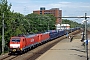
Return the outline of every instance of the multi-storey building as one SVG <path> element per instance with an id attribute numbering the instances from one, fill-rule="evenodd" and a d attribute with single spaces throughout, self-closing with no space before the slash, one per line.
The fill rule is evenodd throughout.
<path id="1" fill-rule="evenodd" d="M 55 16 L 56 18 L 56 24 L 61 24 L 62 23 L 62 19 L 57 17 L 61 17 L 62 15 L 62 10 L 59 10 L 59 8 L 53 8 L 49 10 L 45 10 L 45 7 L 41 7 L 40 10 L 34 11 L 33 12 L 33 13 L 45 15 L 43 14 L 51 14 Z"/>

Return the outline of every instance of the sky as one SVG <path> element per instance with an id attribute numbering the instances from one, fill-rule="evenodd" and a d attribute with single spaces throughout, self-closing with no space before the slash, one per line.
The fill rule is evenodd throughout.
<path id="1" fill-rule="evenodd" d="M 62 10 L 62 14 L 63 18 L 65 16 L 71 16 L 69 17 L 76 16 L 85 16 L 85 13 L 87 13 L 87 16 L 90 16 L 90 0 L 7 0 L 9 4 L 11 3 L 12 4 L 11 11 L 15 10 L 13 11 L 18 12 L 19 12 L 19 13 L 27 15 L 28 14 L 33 13 L 33 10 L 39 10 L 41 6 L 42 7 L 45 7 L 47 11 L 48 10 L 52 8 L 60 8 L 58 9 Z M 74 19 L 70 18 L 72 19 L 68 18 L 71 20 L 75 21 L 79 23 L 83 23 L 81 22 L 85 19 L 77 18 Z M 90 19 L 90 18 L 88 18 L 88 22 Z"/>

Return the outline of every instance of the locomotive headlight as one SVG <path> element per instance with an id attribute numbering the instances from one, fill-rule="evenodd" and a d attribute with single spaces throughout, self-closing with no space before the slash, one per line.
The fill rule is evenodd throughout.
<path id="1" fill-rule="evenodd" d="M 22 50 L 22 48 L 19 49 Z"/>

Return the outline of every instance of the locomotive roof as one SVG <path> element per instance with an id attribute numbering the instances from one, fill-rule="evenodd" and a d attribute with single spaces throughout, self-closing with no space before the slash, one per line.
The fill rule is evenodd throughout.
<path id="1" fill-rule="evenodd" d="M 29 38 L 30 37 L 37 36 L 37 34 L 46 34 L 50 32 L 44 32 L 42 33 L 33 34 L 29 34 L 23 35 L 25 34 L 20 34 L 17 36 L 13 36 L 15 39 L 15 37 L 19 38 L 24 37 Z"/>
<path id="2" fill-rule="evenodd" d="M 14 36 L 11 38 L 17 38 L 26 37 L 27 38 L 32 37 L 38 34 L 26 34 L 28 35 L 21 34 L 17 35 L 19 36 Z"/>
<path id="3" fill-rule="evenodd" d="M 32 37 L 38 34 L 31 34 L 29 35 L 25 35 L 26 38 Z"/>

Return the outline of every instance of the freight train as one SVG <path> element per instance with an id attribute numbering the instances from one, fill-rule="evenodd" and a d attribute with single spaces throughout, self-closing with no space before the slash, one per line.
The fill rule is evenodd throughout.
<path id="1" fill-rule="evenodd" d="M 33 48 L 34 47 L 35 47 L 48 41 L 50 41 L 54 39 L 62 36 L 67 34 L 67 31 L 69 33 L 76 30 L 81 29 L 79 28 L 70 28 L 72 29 L 64 30 L 58 30 L 60 31 L 54 30 L 50 30 L 46 32 L 43 33 L 33 34 L 28 35 L 30 34 L 26 35 L 22 35 L 11 37 L 9 47 L 9 54 L 12 53 L 22 53 L 27 51 Z"/>

